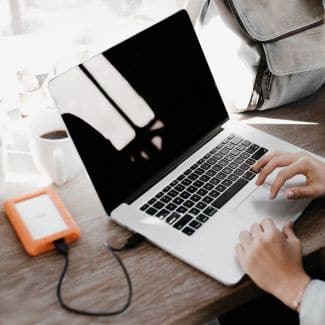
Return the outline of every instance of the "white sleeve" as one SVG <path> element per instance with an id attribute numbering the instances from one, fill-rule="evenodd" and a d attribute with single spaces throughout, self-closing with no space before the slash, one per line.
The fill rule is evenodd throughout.
<path id="1" fill-rule="evenodd" d="M 300 316 L 299 314 L 300 321 L 300 325 L 325 325 L 325 282 L 318 280 L 312 280 L 308 285 L 305 290 L 302 299 L 300 307 Z"/>

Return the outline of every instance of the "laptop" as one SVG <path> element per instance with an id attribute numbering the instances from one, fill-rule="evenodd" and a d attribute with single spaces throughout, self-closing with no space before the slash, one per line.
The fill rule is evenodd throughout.
<path id="1" fill-rule="evenodd" d="M 274 201 L 269 199 L 270 185 L 274 176 L 272 174 L 261 188 L 255 185 L 256 175 L 250 167 L 268 151 L 280 150 L 294 152 L 301 149 L 238 121 L 230 120 L 186 10 L 182 10 L 60 75 L 50 81 L 49 88 L 92 182 L 107 213 L 115 222 L 146 237 L 151 242 L 192 266 L 227 285 L 236 284 L 245 274 L 236 259 L 234 248 L 241 230 L 248 229 L 253 222 L 260 222 L 263 218 L 271 216 L 278 227 L 297 219 L 309 202 L 308 200 L 290 201 L 284 198 L 285 186 Z M 295 177 L 286 186 L 303 182 L 303 178 Z"/>

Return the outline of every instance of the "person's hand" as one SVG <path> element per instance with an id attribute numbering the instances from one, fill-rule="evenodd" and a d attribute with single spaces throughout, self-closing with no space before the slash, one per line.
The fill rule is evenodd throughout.
<path id="1" fill-rule="evenodd" d="M 290 224 L 286 225 L 281 232 L 275 225 L 272 219 L 266 219 L 260 224 L 252 224 L 250 231 L 242 231 L 239 236 L 240 242 L 236 246 L 236 255 L 239 262 L 243 269 L 259 287 L 275 296 L 292 309 L 297 309 L 300 300 L 305 287 L 309 283 L 310 279 L 303 269 L 302 260 L 302 249 L 300 240 L 295 235 Z"/>
<path id="2" fill-rule="evenodd" d="M 302 186 L 290 188 L 286 191 L 286 196 L 288 199 L 315 198 L 325 196 L 325 163 L 319 161 L 307 154 L 302 152 L 296 153 L 275 152 L 267 154 L 254 164 L 251 168 L 256 172 L 260 172 L 256 181 L 256 185 L 260 186 L 264 183 L 267 177 L 278 167 L 285 167 L 278 174 L 271 187 L 270 197 L 275 198 L 279 191 L 286 181 L 299 174 L 306 176 L 306 183 Z"/>

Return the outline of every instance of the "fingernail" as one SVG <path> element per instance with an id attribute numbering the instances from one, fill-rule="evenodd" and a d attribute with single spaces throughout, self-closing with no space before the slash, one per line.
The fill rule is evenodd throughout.
<path id="1" fill-rule="evenodd" d="M 293 198 L 294 196 L 294 192 L 289 190 L 288 192 L 287 190 L 286 197 L 289 198 Z"/>
<path id="2" fill-rule="evenodd" d="M 270 193 L 269 197 L 270 199 L 274 199 L 274 194 Z"/>

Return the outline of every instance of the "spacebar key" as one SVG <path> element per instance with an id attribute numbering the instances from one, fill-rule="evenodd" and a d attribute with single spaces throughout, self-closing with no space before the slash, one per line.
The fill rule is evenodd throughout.
<path id="1" fill-rule="evenodd" d="M 212 204 L 214 207 L 219 209 L 226 203 L 243 188 L 243 187 L 249 182 L 241 178 L 235 183 L 225 192 L 215 200 Z"/>

